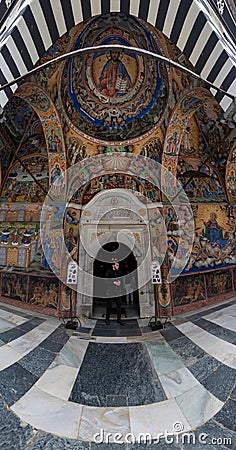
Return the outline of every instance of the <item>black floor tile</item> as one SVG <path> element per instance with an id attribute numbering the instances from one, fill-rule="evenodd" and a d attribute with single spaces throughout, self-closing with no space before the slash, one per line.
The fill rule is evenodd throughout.
<path id="1" fill-rule="evenodd" d="M 6 403 L 10 406 L 23 396 L 35 383 L 37 381 L 37 377 L 33 374 L 24 368 L 18 363 L 15 363 L 0 372 L 0 391 Z"/>
<path id="2" fill-rule="evenodd" d="M 141 329 L 142 334 L 149 333 L 152 331 L 150 327 L 148 326 L 144 326 L 146 327 L 140 327 L 140 331 Z"/>
<path id="3" fill-rule="evenodd" d="M 208 391 L 209 391 L 215 396 L 222 401 L 226 401 L 226 400 L 233 389 L 235 384 L 235 370 L 225 365 L 221 364 L 217 369 L 201 382 Z"/>
<path id="4" fill-rule="evenodd" d="M 202 328 L 208 332 L 220 338 L 221 339 L 233 344 L 235 344 L 236 342 L 236 333 L 232 331 L 218 325 L 202 318 L 200 319 L 194 320 L 193 323 Z"/>
<path id="5" fill-rule="evenodd" d="M 69 336 L 67 333 L 64 325 L 60 325 L 58 328 L 49 335 L 49 338 L 51 341 L 59 343 L 64 344 L 68 341 L 69 337 Z"/>
<path id="6" fill-rule="evenodd" d="M 214 420 L 218 422 L 220 424 L 232 431 L 236 432 L 236 419 L 235 421 L 236 413 L 236 402 L 233 400 L 229 399 L 224 405 L 220 411 L 214 416 Z"/>
<path id="7" fill-rule="evenodd" d="M 43 348 L 39 346 L 38 346 L 19 361 L 19 364 L 38 378 L 42 375 L 52 362 L 55 358 L 55 353 L 54 353 Z"/>
<path id="8" fill-rule="evenodd" d="M 218 360 L 209 355 L 205 355 L 202 359 L 199 360 L 194 364 L 189 367 L 189 369 L 196 379 L 201 383 L 202 383 L 204 379 L 211 375 L 221 364 Z"/>
<path id="9" fill-rule="evenodd" d="M 231 399 L 236 400 L 236 386 L 235 386 L 230 395 Z"/>
<path id="10" fill-rule="evenodd" d="M 125 344 L 107 344 L 89 343 L 87 351 L 84 357 L 83 362 L 71 393 L 70 401 L 85 404 L 93 405 L 94 398 L 96 395 L 99 399 L 100 406 L 106 406 L 106 400 L 107 396 L 123 396 L 128 397 L 128 402 L 129 406 L 139 405 L 162 401 L 166 399 L 165 395 L 145 347 L 141 343 Z M 120 407 L 120 397 L 118 402 Z"/>
<path id="11" fill-rule="evenodd" d="M 177 353 L 177 355 L 181 357 L 183 361 L 186 366 L 190 366 L 198 361 L 206 355 L 206 353 L 199 347 L 193 343 L 190 339 L 186 337 L 182 337 L 177 339 L 173 341 L 169 341 L 169 344 L 173 350 Z"/>
<path id="12" fill-rule="evenodd" d="M 28 312 L 24 311 L 20 311 L 16 310 L 12 307 L 8 307 L 2 304 L 0 304 L 0 309 L 4 310 L 8 312 L 13 313 L 16 315 L 20 316 L 27 319 L 28 317 L 28 319 L 32 319 L 32 315 L 26 313 Z"/>
<path id="13" fill-rule="evenodd" d="M 90 334 L 90 333 L 92 329 L 87 327 L 80 327 L 75 330 L 80 333 Z"/>
<path id="14" fill-rule="evenodd" d="M 124 327 L 117 328 L 117 337 L 128 337 L 137 336 L 141 336 L 142 333 L 141 333 L 140 329 L 127 329 L 124 325 Z"/>
<path id="15" fill-rule="evenodd" d="M 0 406 L 0 448 L 3 450 L 22 450 L 28 448 L 27 443 L 34 437 L 34 433 L 33 428 L 29 425 L 25 424 L 23 425 L 20 419 L 8 409 Z"/>
<path id="16" fill-rule="evenodd" d="M 192 321 L 212 313 L 215 312 L 220 311 L 220 310 L 228 307 L 234 304 L 235 302 L 235 300 L 231 300 L 233 301 L 227 302 L 227 303 L 223 305 L 219 305 L 211 308 L 204 311 L 199 312 L 195 314 L 187 316 L 185 316 L 188 321 Z"/>
<path id="17" fill-rule="evenodd" d="M 137 321 L 136 319 L 127 319 L 123 320 L 124 326 L 119 325 L 116 320 L 111 320 L 109 325 L 106 325 L 105 320 L 97 320 L 97 322 L 93 330 L 92 335 L 93 336 L 108 336 L 112 337 L 116 336 L 118 337 L 133 336 L 141 336 L 141 333 L 142 334 Z"/>
<path id="18" fill-rule="evenodd" d="M 232 431 L 227 428 L 223 427 L 213 419 L 212 419 L 194 431 L 194 434 L 197 442 L 199 442 L 199 435 L 203 439 L 202 444 L 202 448 L 205 448 L 206 445 L 208 445 L 215 449 L 216 448 L 223 449 L 221 448 L 235 449 L 236 439 L 236 433 Z M 189 448 L 184 446 L 184 450 Z M 205 440 L 206 444 L 203 444 Z M 215 443 L 218 442 L 218 444 Z M 189 449 L 190 450 L 191 446 Z"/>
<path id="19" fill-rule="evenodd" d="M 4 343 L 8 343 L 16 339 L 25 334 L 25 331 L 23 330 L 21 330 L 16 327 L 12 328 L 11 329 L 4 332 L 0 333 L 0 338 Z"/>
<path id="20" fill-rule="evenodd" d="M 146 442 L 141 443 L 137 442 L 132 444 L 128 446 L 128 450 L 180 450 L 180 446 L 175 442 L 174 441 L 174 436 L 173 438 L 173 443 L 168 443 L 161 439 L 157 440 L 150 443 L 148 438 L 147 440 L 146 438 Z M 169 442 L 171 438 L 169 435 Z"/>
<path id="21" fill-rule="evenodd" d="M 116 406 L 114 407 L 124 406 L 128 406 L 128 400 L 127 396 L 123 395 L 107 395 L 106 398 L 106 405 L 107 407 L 111 407 Z"/>
<path id="22" fill-rule="evenodd" d="M 42 323 L 45 322 L 45 319 L 35 318 L 31 318 L 31 319 L 19 325 L 17 328 L 20 329 L 25 330 L 23 331 L 27 332 L 33 329 L 38 326 Z"/>
<path id="23" fill-rule="evenodd" d="M 88 442 L 79 441 L 74 439 L 64 438 L 40 431 L 30 443 L 26 450 L 90 450 L 90 443 Z"/>
<path id="24" fill-rule="evenodd" d="M 117 335 L 117 333 L 116 329 L 109 329 L 108 325 L 107 328 L 103 329 L 97 329 L 95 333 L 92 333 L 92 336 L 103 337 L 116 337 Z"/>
<path id="25" fill-rule="evenodd" d="M 63 348 L 64 344 L 50 340 L 50 338 L 47 338 L 39 344 L 39 348 L 40 347 L 46 350 L 49 350 L 50 352 L 57 353 Z"/>
<path id="26" fill-rule="evenodd" d="M 164 329 L 160 330 L 160 332 L 164 338 L 165 338 L 167 342 L 170 342 L 175 340 L 181 337 L 184 337 L 184 334 L 174 326 L 173 325 L 168 323 Z"/>
<path id="27" fill-rule="evenodd" d="M 91 445 L 91 450 L 126 450 L 127 448 L 125 444 L 115 443 L 98 443 L 92 442 Z"/>

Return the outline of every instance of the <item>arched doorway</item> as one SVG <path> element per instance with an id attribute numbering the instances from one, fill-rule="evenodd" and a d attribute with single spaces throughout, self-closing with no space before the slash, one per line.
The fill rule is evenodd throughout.
<path id="1" fill-rule="evenodd" d="M 93 265 L 94 284 L 93 289 L 93 305 L 92 314 L 94 318 L 103 317 L 106 309 L 106 300 L 103 296 L 104 291 L 106 288 L 104 281 L 109 267 L 113 258 L 117 259 L 120 263 L 120 269 L 124 278 L 122 301 L 122 314 L 128 317 L 139 317 L 140 313 L 139 308 L 139 292 L 137 288 L 138 284 L 137 273 L 137 261 L 133 253 L 125 244 L 114 241 L 105 244 L 99 251 Z M 125 290 L 125 278 L 128 274 L 132 274 L 133 282 L 132 289 L 133 287 L 132 295 L 126 295 Z M 100 282 L 99 277 L 103 280 Z"/>
<path id="2" fill-rule="evenodd" d="M 79 232 L 80 236 L 79 255 L 79 260 L 80 274 L 78 283 L 77 306 L 76 311 L 77 315 L 93 316 L 94 281 L 93 278 L 94 270 L 105 270 L 105 268 L 97 269 L 97 264 L 98 255 L 105 245 L 118 242 L 123 244 L 127 247 L 128 251 L 126 250 L 127 255 L 132 251 L 133 255 L 137 262 L 137 268 L 139 291 L 139 297 L 138 301 L 140 318 L 149 317 L 153 316 L 155 312 L 154 290 L 151 281 L 151 270 L 152 258 L 150 240 L 149 219 L 147 207 L 139 199 L 135 194 L 126 189 L 117 189 L 109 189 L 98 193 L 88 204 L 83 206 L 81 212 Z M 138 315 L 137 309 L 135 314 Z"/>

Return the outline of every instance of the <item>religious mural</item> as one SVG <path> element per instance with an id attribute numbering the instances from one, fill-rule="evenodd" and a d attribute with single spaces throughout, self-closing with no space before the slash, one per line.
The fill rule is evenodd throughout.
<path id="1" fill-rule="evenodd" d="M 75 301 L 74 296 L 69 287 L 65 286 L 66 285 L 61 285 L 61 291 L 59 308 L 62 312 L 70 310 L 70 305 L 71 303 L 72 310 L 74 313 L 75 315 L 75 310 L 74 312 L 75 306 Z"/>
<path id="2" fill-rule="evenodd" d="M 61 188 L 64 183 L 64 174 L 66 166 L 64 161 L 61 160 L 59 156 L 55 156 L 51 161 L 50 180 L 52 188 L 52 194 L 56 196 L 58 196 L 61 190 Z"/>
<path id="3" fill-rule="evenodd" d="M 3 271 L 2 276 L 2 296 L 7 298 L 11 298 L 19 301 L 24 302 L 26 301 L 27 283 L 27 276 L 14 273 L 4 273 Z"/>
<path id="4" fill-rule="evenodd" d="M 177 172 L 177 176 L 179 181 L 184 187 L 186 193 L 190 201 L 205 202 L 225 202 L 226 198 L 224 190 L 221 184 L 219 176 L 216 170 L 209 165 L 205 165 L 201 160 L 191 157 L 187 158 L 179 158 L 178 163 Z M 191 172 L 196 172 L 196 176 Z"/>
<path id="5" fill-rule="evenodd" d="M 171 286 L 174 304 L 174 306 L 178 306 L 190 304 L 200 301 L 205 300 L 206 296 L 204 282 L 204 277 L 200 275 L 197 276 L 187 277 L 182 277 L 174 281 Z"/>
<path id="6" fill-rule="evenodd" d="M 236 140 L 234 137 L 234 139 L 227 163 L 226 172 L 226 177 L 225 175 L 226 180 L 226 184 L 230 201 L 235 203 L 236 199 Z"/>
<path id="7" fill-rule="evenodd" d="M 210 157 L 211 164 L 216 167 L 222 177 L 224 177 L 226 165 L 231 145 L 232 145 L 229 137 L 231 129 L 227 123 L 227 122 L 221 119 L 222 115 L 221 108 L 214 101 L 214 106 L 213 108 L 209 106 L 208 101 L 196 111 L 195 116 L 199 129 L 199 145 L 197 153 L 200 158 Z"/>
<path id="8" fill-rule="evenodd" d="M 45 195 L 43 189 L 47 192 L 49 183 L 48 163 L 48 159 L 41 155 L 35 155 L 21 159 L 26 167 L 23 167 L 18 160 L 11 168 L 0 199 L 1 202 L 22 202 L 26 201 L 35 203 L 44 201 Z M 43 188 L 40 187 L 26 169 L 29 169 L 31 174 L 37 179 Z"/>
<path id="9" fill-rule="evenodd" d="M 0 125 L 0 164 L 2 175 L 1 183 L 2 182 L 6 181 L 6 176 L 10 164 L 14 159 L 14 155 L 17 154 L 17 157 L 24 157 L 33 154 L 47 154 L 44 135 L 42 132 L 42 126 L 39 119 L 35 113 L 26 102 L 16 96 L 9 102 L 4 110 Z"/>
<path id="10" fill-rule="evenodd" d="M 232 281 L 232 272 L 230 271 L 216 271 L 208 273 L 205 276 L 206 278 L 207 294 L 209 298 L 212 297 L 217 296 L 217 295 L 229 292 L 233 290 Z"/>
<path id="11" fill-rule="evenodd" d="M 72 202 L 86 204 L 99 192 L 106 189 L 113 189 L 118 188 L 129 189 L 140 194 L 140 199 L 142 202 L 142 196 L 146 196 L 149 200 L 155 202 L 159 202 L 161 198 L 160 196 L 160 192 L 153 184 L 148 181 L 144 179 L 136 179 L 130 175 L 118 174 L 110 174 L 103 175 L 100 177 L 92 179 L 90 183 L 84 188 L 83 186 L 74 194 L 72 198 Z"/>
<path id="12" fill-rule="evenodd" d="M 35 277 L 30 277 L 29 287 L 28 300 L 28 304 L 35 305 L 45 307 L 49 307 L 57 310 L 58 304 L 58 299 L 59 283 L 57 278 Z"/>
<path id="13" fill-rule="evenodd" d="M 67 163 L 68 167 L 82 160 L 87 157 L 86 151 L 86 147 L 83 142 L 82 140 L 77 137 L 73 136 L 68 137 L 67 146 Z"/>
<path id="14" fill-rule="evenodd" d="M 39 222 L 40 218 L 41 206 L 40 204 L 26 203 L 27 202 L 23 203 L 15 203 L 14 206 L 10 203 L 4 203 L 1 205 L 0 212 L 0 221 L 3 222 L 7 221 L 8 222 L 17 222 L 15 221 L 24 222 Z M 32 224 L 27 224 L 30 225 Z"/>
<path id="15" fill-rule="evenodd" d="M 36 239 L 39 231 L 39 223 L 27 222 L 0 222 L 0 245 L 3 244 L 6 246 L 11 246 L 16 247 L 20 245 L 30 246 L 31 242 Z"/>
<path id="16" fill-rule="evenodd" d="M 4 109 L 2 123 L 8 130 L 10 135 L 16 145 L 20 142 L 20 138 L 24 135 L 26 130 L 27 130 L 27 126 L 35 116 L 33 111 L 26 102 L 21 99 L 17 96 L 16 96 L 11 99 L 11 101 L 7 103 L 6 107 Z"/>
<path id="17" fill-rule="evenodd" d="M 77 260 L 78 256 L 78 246 L 79 228 L 80 214 L 80 210 L 70 207 L 67 210 L 66 214 L 65 227 L 65 236 L 64 234 L 65 244 L 67 249 L 69 253 L 74 260 Z"/>
<path id="18" fill-rule="evenodd" d="M 0 222 L 0 265 L 5 266 L 13 265 L 20 267 L 27 267 L 33 259 L 38 248 L 38 243 L 39 223 L 27 222 Z"/>
<path id="19" fill-rule="evenodd" d="M 135 147 L 131 144 L 127 145 L 103 145 L 99 144 L 98 146 L 97 144 L 97 153 L 102 154 L 107 154 L 120 152 L 131 153 L 133 152 Z"/>
<path id="20" fill-rule="evenodd" d="M 130 16 L 128 23 L 125 14 L 118 14 L 111 16 L 93 18 L 83 29 L 74 44 L 74 50 L 87 46 L 91 46 L 111 44 L 118 44 L 128 49 L 96 52 L 83 56 L 73 57 L 68 65 L 66 64 L 62 75 L 61 92 L 62 101 L 67 118 L 71 126 L 78 130 L 84 136 L 93 138 L 97 141 L 111 141 L 116 142 L 130 140 L 150 132 L 158 126 L 167 105 L 168 91 L 168 73 L 165 67 L 157 62 L 134 53 L 128 47 L 140 47 L 158 53 L 163 54 L 157 35 L 151 28 L 144 26 L 135 18 Z"/>
<path id="21" fill-rule="evenodd" d="M 146 141 L 144 145 L 142 145 L 140 154 L 143 156 L 153 159 L 156 161 L 161 163 L 162 154 L 163 146 L 163 136 L 161 132 L 159 132 L 153 137 Z"/>
<path id="22" fill-rule="evenodd" d="M 158 208 L 148 209 L 148 213 L 150 228 L 150 241 L 152 252 L 152 257 L 153 261 L 158 261 L 161 266 L 165 258 L 166 250 L 166 241 L 167 243 L 166 234 L 166 229 L 164 220 L 162 215 L 162 211 Z"/>
<path id="23" fill-rule="evenodd" d="M 9 166 L 14 154 L 14 148 L 13 150 L 11 141 L 8 136 L 3 137 L 3 130 L 1 126 L 0 131 L 0 187 L 5 177 L 6 172 Z"/>
<path id="24" fill-rule="evenodd" d="M 219 205 L 204 205 L 196 204 L 192 205 L 195 221 L 195 239 L 193 245 L 191 256 L 185 269 L 185 272 L 194 271 L 202 271 L 211 268 L 217 268 L 229 265 L 236 264 L 236 224 L 234 214 L 227 205 L 223 204 Z M 174 260 L 173 259 L 178 247 L 179 236 L 181 235 L 181 230 L 179 230 L 175 214 L 172 207 L 166 207 L 165 211 L 166 223 L 168 238 L 168 252 L 170 260 Z"/>

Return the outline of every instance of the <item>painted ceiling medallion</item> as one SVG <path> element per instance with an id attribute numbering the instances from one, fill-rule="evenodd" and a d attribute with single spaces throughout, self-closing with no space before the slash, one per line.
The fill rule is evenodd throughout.
<path id="1" fill-rule="evenodd" d="M 87 24 L 79 35 L 74 46 L 74 50 L 82 47 L 112 44 L 120 44 L 126 49 L 122 51 L 102 51 L 87 55 L 77 56 L 70 60 L 69 67 L 65 64 L 62 76 L 61 95 L 66 116 L 71 125 L 85 137 L 99 143 L 104 142 L 114 142 L 114 144 L 130 142 L 136 138 L 149 135 L 155 128 L 159 126 L 167 104 L 169 89 L 168 74 L 166 68 L 157 61 L 145 58 L 131 51 L 128 47 L 140 47 L 156 53 L 163 53 L 157 37 L 148 26 L 135 18 L 129 16 L 129 22 L 124 14 L 116 14 L 109 16 L 104 16 L 93 19 Z"/>

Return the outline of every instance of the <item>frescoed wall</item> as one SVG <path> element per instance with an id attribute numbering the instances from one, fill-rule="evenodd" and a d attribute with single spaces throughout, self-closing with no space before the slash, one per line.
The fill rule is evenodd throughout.
<path id="1" fill-rule="evenodd" d="M 230 214 L 234 214 L 226 204 L 214 205 L 210 205 L 192 204 L 195 221 L 195 239 L 193 244 L 192 253 L 188 263 L 185 269 L 185 272 L 205 271 L 214 268 L 224 267 L 230 265 L 236 264 L 236 225 L 234 215 L 230 216 Z M 178 228 L 174 211 L 172 207 L 167 207 L 165 211 L 167 232 L 168 236 L 168 252 L 170 260 L 173 260 L 177 250 L 179 238 L 181 232 Z"/>
<path id="2" fill-rule="evenodd" d="M 163 34 L 141 20 L 120 13 L 95 17 L 71 29 L 46 52 L 40 62 L 45 62 L 63 53 L 89 46 L 112 44 L 120 45 L 122 50 L 103 50 L 74 57 L 43 69 L 22 84 L 4 110 L 0 125 L 0 265 L 4 270 L 1 276 L 1 294 L 7 301 L 22 302 L 28 307 L 45 310 L 52 314 L 67 315 L 71 307 L 76 311 L 76 300 L 68 288 L 59 283 L 56 275 L 66 272 L 67 257 L 59 262 L 61 243 L 64 238 L 67 250 L 74 260 L 78 260 L 80 240 L 79 233 L 80 209 L 102 190 L 120 188 L 132 190 L 145 205 L 149 205 L 149 231 L 153 261 L 161 261 L 162 283 L 156 287 L 155 294 L 159 310 L 169 314 L 198 307 L 216 301 L 219 293 L 226 296 L 236 290 L 236 165 L 235 133 L 231 124 L 222 119 L 222 110 L 205 86 L 186 73 L 132 51 L 129 47 L 139 47 L 174 60 L 192 69 L 190 62 Z M 166 281 L 168 272 L 176 256 L 181 234 L 171 202 L 145 177 L 153 168 L 155 160 L 176 176 L 188 196 L 194 216 L 195 234 L 191 255 L 183 273 L 170 286 Z M 80 175 L 81 188 L 73 195 L 64 220 L 64 236 L 59 229 L 49 235 L 43 253 L 38 235 L 41 207 L 50 186 L 55 197 L 66 182 L 65 171 L 83 159 L 88 163 Z M 123 156 L 132 154 L 149 158 L 147 166 L 138 168 L 134 176 L 130 176 Z M 63 205 L 59 203 L 48 216 L 43 233 L 51 220 L 62 213 Z M 104 153 L 108 157 L 106 167 L 93 164 L 93 156 Z M 184 216 L 181 225 L 190 236 L 189 217 Z M 172 186 L 166 186 L 166 194 L 171 194 Z M 15 278 L 8 272 L 9 266 Z M 13 273 L 16 267 L 21 273 Z"/>
<path id="3" fill-rule="evenodd" d="M 59 283 L 57 279 L 46 278 L 40 277 L 31 277 L 30 279 L 28 295 L 28 303 L 31 305 L 36 305 L 44 307 L 49 307 L 54 309 L 58 309 L 58 293 Z"/>
<path id="4" fill-rule="evenodd" d="M 8 298 L 16 300 L 23 302 L 26 302 L 27 288 L 27 277 L 24 275 L 14 274 L 2 273 L 1 286 L 1 292 L 2 296 Z"/>
<path id="5" fill-rule="evenodd" d="M 199 158 L 189 157 L 185 158 L 179 157 L 178 161 L 177 172 L 177 177 L 179 181 L 182 185 L 190 200 L 194 202 L 226 202 L 226 197 L 225 192 L 221 182 L 220 177 L 215 168 L 210 165 L 205 165 L 203 161 Z M 193 175 L 195 171 L 196 176 Z"/>
<path id="6" fill-rule="evenodd" d="M 35 154 L 34 156 L 21 158 L 23 165 L 18 161 L 11 166 L 6 183 L 3 188 L 2 195 L 0 201 L 3 202 L 22 202 L 26 201 L 31 203 L 43 203 L 45 197 L 45 193 L 48 189 L 49 183 L 48 161 L 47 157 Z M 43 189 L 37 183 L 35 179 L 39 182 Z"/>
<path id="7" fill-rule="evenodd" d="M 226 186 L 228 193 L 229 199 L 232 203 L 236 201 L 236 140 L 234 139 L 227 163 L 226 170 Z"/>
<path id="8" fill-rule="evenodd" d="M 175 307 L 180 306 L 192 304 L 206 299 L 206 295 L 204 282 L 204 278 L 201 274 L 196 276 L 188 277 L 182 277 L 175 281 L 172 285 L 172 294 Z"/>

